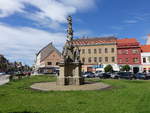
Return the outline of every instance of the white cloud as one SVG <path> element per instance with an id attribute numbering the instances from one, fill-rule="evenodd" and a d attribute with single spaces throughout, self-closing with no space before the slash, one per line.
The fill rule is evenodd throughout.
<path id="1" fill-rule="evenodd" d="M 56 47 L 57 47 L 60 51 L 65 41 L 65 34 L 61 33 L 51 33 L 40 30 L 30 28 L 24 27 L 26 28 L 12 28 L 12 27 L 1 24 L 0 25 L 0 50 L 2 54 L 8 55 L 8 57 L 9 59 L 26 61 L 33 61 L 29 63 L 33 63 L 34 57 L 35 59 L 35 53 L 36 53 L 47 44 L 51 42 L 53 42 Z M 30 62 L 26 62 L 28 63 Z"/>
<path id="2" fill-rule="evenodd" d="M 137 20 L 125 20 L 124 23 L 129 24 L 135 24 L 139 21 Z"/>
<path id="3" fill-rule="evenodd" d="M 86 37 L 92 34 L 92 31 L 84 29 L 80 30 L 79 30 L 74 33 L 75 36 L 82 37 Z"/>
<path id="4" fill-rule="evenodd" d="M 55 21 L 61 23 L 65 22 L 68 15 L 76 13 L 78 11 L 80 11 L 88 9 L 95 6 L 95 2 L 96 0 L 62 0 L 0 0 L 0 17 L 5 17 L 10 15 L 16 12 L 21 12 L 25 11 L 24 9 L 26 4 L 29 4 L 41 10 L 38 12 L 34 13 L 35 16 L 36 17 L 32 16 L 33 18 L 31 19 L 35 19 L 37 16 L 39 20 L 41 19 L 42 20 L 48 19 L 52 21 Z M 26 16 L 30 16 L 29 17 L 34 14 L 30 12 L 28 12 Z"/>
<path id="5" fill-rule="evenodd" d="M 0 0 L 0 18 L 8 17 L 9 16 L 16 13 L 20 13 L 25 17 L 34 20 L 37 24 L 41 25 L 48 26 L 51 28 L 56 29 L 61 28 L 61 23 L 65 23 L 66 21 L 66 16 L 74 14 L 78 11 L 83 11 L 88 10 L 91 8 L 95 7 L 96 1 L 97 0 Z M 26 62 L 30 64 L 34 62 L 33 61 L 35 57 L 35 53 L 48 43 L 53 42 L 60 51 L 65 39 L 65 34 L 60 32 L 56 33 L 53 33 L 35 29 L 33 28 L 23 27 L 15 28 L 2 24 L 0 24 L 0 52 L 5 55 L 8 56 L 9 59 L 14 61 L 15 60 L 28 61 Z M 27 4 L 31 5 L 39 9 L 38 11 L 34 12 L 35 13 L 25 10 Z M 79 34 L 83 34 L 83 30 L 82 33 L 80 32 Z"/>
<path id="6" fill-rule="evenodd" d="M 0 17 L 5 17 L 10 15 L 16 12 L 23 12 L 23 10 L 22 10 L 24 7 L 23 3 L 22 5 L 20 1 L 19 3 L 19 0 L 0 0 Z"/>

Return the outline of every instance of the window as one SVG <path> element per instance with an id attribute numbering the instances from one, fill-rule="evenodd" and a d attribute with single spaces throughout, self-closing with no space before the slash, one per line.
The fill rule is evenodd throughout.
<path id="1" fill-rule="evenodd" d="M 105 62 L 108 62 L 108 57 L 105 57 Z"/>
<path id="2" fill-rule="evenodd" d="M 85 49 L 82 49 L 82 54 L 85 54 Z"/>
<path id="3" fill-rule="evenodd" d="M 122 50 L 120 50 L 119 49 L 118 54 L 122 54 Z"/>
<path id="4" fill-rule="evenodd" d="M 126 58 L 126 62 L 130 61 L 128 60 L 130 59 Z"/>
<path id="5" fill-rule="evenodd" d="M 115 49 L 113 48 L 111 48 L 111 52 L 114 53 Z"/>
<path id="6" fill-rule="evenodd" d="M 52 62 L 47 62 L 47 65 L 52 65 Z"/>
<path id="7" fill-rule="evenodd" d="M 150 64 L 150 57 L 148 57 L 148 60 Z"/>
<path id="8" fill-rule="evenodd" d="M 92 62 L 91 57 L 88 58 L 88 59 L 89 64 L 90 63 Z"/>
<path id="9" fill-rule="evenodd" d="M 82 58 L 82 62 L 84 63 L 85 62 L 85 58 Z"/>
<path id="10" fill-rule="evenodd" d="M 122 59 L 120 57 L 119 62 L 120 63 L 122 63 Z"/>
<path id="11" fill-rule="evenodd" d="M 133 58 L 133 62 L 136 63 L 140 62 L 139 61 L 139 59 L 137 58 Z"/>
<path id="12" fill-rule="evenodd" d="M 134 54 L 137 54 L 139 51 L 136 49 L 132 50 L 133 55 Z"/>
<path id="13" fill-rule="evenodd" d="M 99 57 L 99 62 L 102 62 L 102 57 Z"/>
<path id="14" fill-rule="evenodd" d="M 112 62 L 115 62 L 115 57 L 112 57 Z"/>
<path id="15" fill-rule="evenodd" d="M 91 54 L 91 49 L 88 49 L 88 53 Z"/>
<path id="16" fill-rule="evenodd" d="M 97 57 L 94 57 L 94 62 L 97 62 Z"/>
<path id="17" fill-rule="evenodd" d="M 128 54 L 128 50 L 126 50 L 125 49 L 124 54 Z"/>
<path id="18" fill-rule="evenodd" d="M 99 51 L 100 55 L 102 51 L 100 47 Z"/>
<path id="19" fill-rule="evenodd" d="M 143 63 L 146 63 L 146 58 L 143 58 Z"/>
<path id="20" fill-rule="evenodd" d="M 56 65 L 59 65 L 59 62 L 56 62 Z"/>
<path id="21" fill-rule="evenodd" d="M 98 53 L 97 52 L 97 49 L 94 49 L 94 54 Z"/>
<path id="22" fill-rule="evenodd" d="M 105 53 L 108 53 L 108 49 L 106 47 L 105 49 Z"/>

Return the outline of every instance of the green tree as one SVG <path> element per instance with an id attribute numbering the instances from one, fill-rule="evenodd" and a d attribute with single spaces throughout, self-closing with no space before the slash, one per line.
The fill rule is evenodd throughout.
<path id="1" fill-rule="evenodd" d="M 113 67 L 110 65 L 108 65 L 104 68 L 105 72 L 113 72 Z"/>
<path id="2" fill-rule="evenodd" d="M 122 65 L 121 71 L 126 71 L 127 72 L 131 70 L 131 69 L 129 65 L 124 65 L 123 67 Z"/>

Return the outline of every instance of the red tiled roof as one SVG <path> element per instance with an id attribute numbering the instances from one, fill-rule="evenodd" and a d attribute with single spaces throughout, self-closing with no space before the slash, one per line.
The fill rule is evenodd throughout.
<path id="1" fill-rule="evenodd" d="M 150 52 L 150 45 L 142 45 L 141 48 L 142 52 Z"/>
<path id="2" fill-rule="evenodd" d="M 118 38 L 117 43 L 136 43 L 138 41 L 134 38 L 129 38 L 131 39 L 127 38 L 123 38 L 125 39 L 119 39 Z"/>
<path id="3" fill-rule="evenodd" d="M 115 37 L 102 37 L 98 38 L 88 38 L 84 39 L 86 38 L 81 39 L 77 39 L 73 40 L 73 44 L 76 45 L 87 45 L 98 44 L 111 43 L 116 43 L 117 42 L 117 38 Z"/>
<path id="4" fill-rule="evenodd" d="M 119 47 L 123 46 L 121 47 L 125 46 L 127 47 L 130 46 L 139 46 L 140 45 L 139 42 L 135 39 L 137 38 L 125 38 L 123 39 L 118 39 L 117 42 L 117 46 Z"/>

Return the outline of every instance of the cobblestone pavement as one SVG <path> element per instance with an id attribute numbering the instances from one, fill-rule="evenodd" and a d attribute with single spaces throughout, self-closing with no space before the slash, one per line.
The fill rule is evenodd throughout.
<path id="1" fill-rule="evenodd" d="M 92 83 L 88 83 L 83 85 L 79 85 L 75 86 L 75 85 L 64 86 L 60 86 L 56 85 L 56 82 L 47 82 L 45 83 L 36 83 L 31 86 L 32 89 L 44 91 L 68 91 L 83 90 L 100 90 L 108 88 L 110 88 L 110 86 L 106 84 L 100 82 Z"/>

